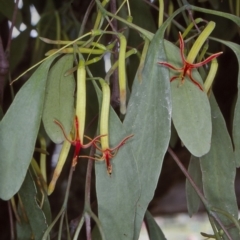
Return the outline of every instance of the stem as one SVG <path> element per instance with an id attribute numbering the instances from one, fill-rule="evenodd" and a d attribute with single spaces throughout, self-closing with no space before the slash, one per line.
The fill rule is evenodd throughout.
<path id="1" fill-rule="evenodd" d="M 76 230 L 74 235 L 73 240 L 77 240 L 81 229 L 83 225 L 84 221 L 84 214 L 83 214 L 79 222 Z"/>
<path id="2" fill-rule="evenodd" d="M 211 216 L 209 216 L 209 220 L 214 233 L 214 238 L 215 236 L 216 240 L 221 240 L 220 235 L 219 237 L 218 231 L 213 220 Z"/>
<path id="3" fill-rule="evenodd" d="M 14 28 L 17 15 L 18 10 L 18 6 L 19 0 L 16 0 L 16 2 L 14 8 L 12 19 L 11 24 L 12 22 L 9 33 L 8 41 L 6 49 L 7 56 L 7 58 L 10 52 L 12 37 L 13 28 Z"/>
<path id="4" fill-rule="evenodd" d="M 39 65 L 46 60 L 50 58 L 54 55 L 61 52 L 62 50 L 71 45 L 72 45 L 77 42 L 81 39 L 86 37 L 92 34 L 91 32 L 84 34 L 83 36 L 79 37 L 76 39 L 72 41 L 66 45 L 59 49 L 51 55 L 48 56 L 37 63 L 31 67 L 21 74 L 15 79 L 10 83 L 12 84 L 16 81 L 21 77 L 31 70 Z"/>
<path id="5" fill-rule="evenodd" d="M 90 201 L 91 187 L 91 182 L 92 172 L 93 162 L 92 160 L 88 160 L 87 172 L 86 174 L 85 191 L 85 206 L 86 204 L 90 205 Z M 87 240 L 91 240 L 91 225 L 90 216 L 87 214 L 85 214 L 86 233 Z M 92 145 L 90 152 L 90 156 L 93 156 L 95 151 L 95 149 Z"/>
<path id="6" fill-rule="evenodd" d="M 4 88 L 5 76 L 7 75 L 9 68 L 9 63 L 7 55 L 4 51 L 1 35 L 0 38 L 0 106 L 4 105 L 3 104 Z"/>
<path id="7" fill-rule="evenodd" d="M 164 1 L 163 0 L 159 0 L 159 12 L 158 27 L 160 27 L 161 26 L 163 22 L 164 10 Z"/>
<path id="8" fill-rule="evenodd" d="M 14 229 L 13 218 L 11 204 L 10 200 L 7 202 L 8 206 L 9 217 L 10 225 L 10 232 L 11 240 L 14 240 L 15 238 Z"/>
<path id="9" fill-rule="evenodd" d="M 93 1 L 95 0 L 92 0 L 89 5 L 83 19 L 80 30 L 78 36 L 81 36 L 83 34 L 87 21 L 89 18 L 90 13 L 93 7 L 95 2 Z"/>
<path id="10" fill-rule="evenodd" d="M 225 233 L 229 240 L 233 240 L 232 239 L 228 232 L 222 223 L 219 219 L 217 215 L 213 212 L 211 211 L 211 207 L 207 200 L 206 199 L 203 194 L 199 189 L 198 187 L 193 180 L 186 169 L 183 165 L 180 160 L 170 147 L 168 147 L 168 151 L 181 170 L 188 180 L 194 189 L 204 205 L 209 215 L 213 217 L 214 219 L 219 225 Z"/>
<path id="11" fill-rule="evenodd" d="M 213 210 L 211 211 L 217 212 L 225 216 L 234 223 L 237 228 L 238 228 L 238 229 L 240 233 L 240 228 L 239 223 L 232 215 L 227 212 L 215 207 L 214 207 L 210 209 Z"/>
<path id="12" fill-rule="evenodd" d="M 62 215 L 63 214 L 65 213 L 67 206 L 69 196 L 70 188 L 72 180 L 73 173 L 75 169 L 75 167 L 71 167 L 70 170 L 68 178 L 67 188 L 66 189 L 66 193 L 64 199 L 64 201 L 59 213 L 57 215 L 53 222 L 50 224 L 43 236 L 42 240 L 47 240 L 48 237 L 50 232 L 54 226 L 55 224 Z M 61 232 L 61 229 L 60 230 Z"/>
<path id="13" fill-rule="evenodd" d="M 119 76 L 116 70 L 113 73 L 112 83 L 112 87 L 111 102 L 113 107 L 118 107 L 119 105 Z M 116 1 L 117 0 L 111 0 L 110 3 L 110 7 L 111 13 L 116 15 L 117 10 Z M 119 55 L 118 48 L 118 44 L 115 44 L 114 48 L 113 49 L 114 53 L 113 54 L 113 62 L 114 62 L 118 61 Z M 118 31 L 118 24 L 116 19 L 114 17 L 112 20 L 113 31 Z M 113 37 L 113 43 L 116 39 L 117 41 L 117 36 L 113 34 L 112 39 Z"/>
<path id="14" fill-rule="evenodd" d="M 109 12 L 104 8 L 99 0 L 96 0 L 96 2 L 100 10 L 101 12 L 102 10 L 103 15 L 106 15 L 116 19 L 119 20 L 119 21 L 124 23 L 131 28 L 132 28 L 139 32 L 145 36 L 150 40 L 153 38 L 153 34 L 150 32 L 132 23 L 131 23 L 124 19 L 120 17 Z"/>
<path id="15" fill-rule="evenodd" d="M 209 211 L 210 207 L 209 204 L 198 187 L 193 180 L 186 169 L 183 165 L 180 160 L 170 147 L 169 146 L 168 151 L 181 170 L 186 177 L 189 181 L 190 183 L 193 187 L 200 198 L 207 210 Z"/>

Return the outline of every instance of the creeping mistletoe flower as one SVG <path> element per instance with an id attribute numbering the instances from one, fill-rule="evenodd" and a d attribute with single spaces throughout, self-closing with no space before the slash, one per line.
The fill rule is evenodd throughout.
<path id="1" fill-rule="evenodd" d="M 112 172 L 112 166 L 110 161 L 117 153 L 120 147 L 124 145 L 129 138 L 133 137 L 133 135 L 130 135 L 126 137 L 115 147 L 113 148 L 105 147 L 107 148 L 101 148 L 97 146 L 95 142 L 94 143 L 95 147 L 102 153 L 102 156 L 98 158 L 93 158 L 98 161 L 102 161 L 105 160 L 107 171 L 110 176 Z M 102 140 L 102 145 L 104 145 L 103 142 Z"/>
<path id="2" fill-rule="evenodd" d="M 69 139 L 64 129 L 64 128 L 61 123 L 55 120 L 54 122 L 60 127 L 67 141 L 71 143 L 75 148 L 74 154 L 72 162 L 72 166 L 75 167 L 77 163 L 77 161 L 81 148 L 83 148 L 85 149 L 89 147 L 103 135 L 98 136 L 93 139 L 87 144 L 84 145 L 81 141 L 79 135 L 79 124 L 77 116 L 75 116 L 75 126 L 74 124 L 75 132 L 75 136 L 73 140 Z"/>
<path id="3" fill-rule="evenodd" d="M 185 79 L 185 76 L 188 76 L 193 83 L 201 90 L 203 91 L 203 89 L 201 85 L 192 77 L 192 69 L 201 67 L 202 66 L 208 63 L 223 53 L 221 52 L 220 52 L 213 54 L 207 58 L 203 61 L 198 63 L 191 63 L 187 61 L 184 55 L 184 42 L 181 33 L 179 32 L 180 51 L 183 66 L 182 68 L 178 68 L 169 63 L 165 62 L 158 62 L 158 64 L 160 64 L 164 66 L 174 70 L 180 72 L 180 75 L 176 76 L 174 76 L 170 79 L 170 83 L 171 82 L 176 79 L 179 78 L 181 79 L 181 84 L 183 84 Z"/>

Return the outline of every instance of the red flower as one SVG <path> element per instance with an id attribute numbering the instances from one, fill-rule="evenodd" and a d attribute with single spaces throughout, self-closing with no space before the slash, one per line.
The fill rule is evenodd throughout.
<path id="1" fill-rule="evenodd" d="M 197 85 L 198 88 L 203 91 L 203 89 L 201 85 L 192 77 L 192 69 L 201 67 L 202 66 L 213 60 L 215 58 L 222 54 L 224 52 L 220 52 L 213 54 L 207 58 L 203 61 L 198 63 L 190 63 L 185 59 L 184 52 L 184 42 L 181 33 L 179 32 L 180 51 L 181 57 L 183 63 L 183 67 L 182 68 L 178 68 L 174 66 L 169 63 L 165 62 L 158 62 L 158 64 L 160 64 L 176 71 L 180 72 L 180 75 L 178 76 L 174 76 L 170 79 L 170 83 L 171 82 L 176 79 L 179 78 L 181 79 L 181 84 L 183 84 L 185 79 L 186 74 L 194 84 Z"/>

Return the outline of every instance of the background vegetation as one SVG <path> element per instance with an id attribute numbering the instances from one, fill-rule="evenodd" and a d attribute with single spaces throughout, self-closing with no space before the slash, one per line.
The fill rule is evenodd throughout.
<path id="1" fill-rule="evenodd" d="M 214 237 L 218 239 L 239 239 L 238 205 L 234 186 L 236 171 L 240 164 L 240 103 L 238 95 L 240 50 L 239 46 L 240 4 L 239 0 L 179 1 L 151 1 L 131 0 L 53 1 L 26 0 L 22 2 L 0 0 L 0 101 L 1 109 L 0 136 L 0 197 L 1 239 L 138 239 L 142 220 L 147 224 L 150 239 L 165 239 L 164 234 L 147 209 L 158 185 L 156 193 L 165 194 L 169 179 L 161 176 L 176 175 L 175 169 L 165 156 L 167 152 L 186 177 L 186 193 L 190 217 L 197 212 L 202 201 L 215 234 L 201 233 L 205 237 Z M 175 154 L 180 148 L 191 155 L 189 164 Z M 36 25 L 31 21 L 33 7 L 41 18 Z M 187 66 L 186 70 L 173 71 L 170 66 L 180 67 Z M 19 35 L 13 38 L 13 26 L 19 30 Z M 224 52 L 206 61 L 208 57 L 219 52 Z M 196 82 L 190 80 L 191 66 L 197 68 L 192 70 L 192 77 Z M 190 65 L 203 60 L 202 66 Z M 111 63 L 107 70 L 106 61 Z M 54 163 L 54 155 L 58 163 Z"/>

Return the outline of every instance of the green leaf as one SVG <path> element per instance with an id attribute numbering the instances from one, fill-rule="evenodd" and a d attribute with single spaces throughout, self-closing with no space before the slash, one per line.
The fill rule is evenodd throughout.
<path id="1" fill-rule="evenodd" d="M 240 167 L 240 124 L 240 91 L 238 91 L 238 96 L 237 101 L 235 106 L 233 124 L 233 128 L 232 132 L 234 145 L 234 151 L 235 155 L 236 167 Z M 229 47 L 235 54 L 238 62 L 238 66 L 240 66 L 240 45 L 232 42 L 221 40 L 214 38 L 210 38 L 214 40 L 222 43 Z M 238 89 L 240 89 L 240 72 L 238 72 Z"/>
<path id="2" fill-rule="evenodd" d="M 211 9 L 202 8 L 191 5 L 185 5 L 187 6 L 183 6 L 187 9 L 191 9 L 198 12 L 201 12 L 214 15 L 218 16 L 223 17 L 232 21 L 238 25 L 239 27 L 240 25 L 240 18 L 238 16 L 231 14 L 220 11 L 211 10 Z"/>
<path id="3" fill-rule="evenodd" d="M 32 231 L 35 240 L 41 240 L 44 233 L 48 226 L 46 220 L 45 216 L 39 205 L 36 200 L 37 191 L 36 188 L 35 184 L 31 175 L 29 171 L 28 171 L 26 175 L 25 179 L 19 191 L 19 195 L 23 204 L 23 206 L 26 212 Z"/>
<path id="4" fill-rule="evenodd" d="M 146 211 L 144 221 L 145 219 L 145 223 L 146 223 L 149 236 L 150 240 L 166 240 L 166 239 L 162 231 L 149 211 Z"/>
<path id="5" fill-rule="evenodd" d="M 58 125 L 54 123 L 54 120 L 58 120 L 63 126 L 67 134 L 70 132 L 73 124 L 74 110 L 74 97 L 75 83 L 74 79 L 73 74 L 67 75 L 69 76 L 64 76 L 67 71 L 72 68 L 73 60 L 73 54 L 69 54 L 64 56 L 54 64 L 49 73 L 47 84 L 45 100 L 43 114 L 43 122 L 46 132 L 51 140 L 56 143 L 61 143 L 65 139 L 61 129 Z"/>
<path id="6" fill-rule="evenodd" d="M 31 239 L 32 233 L 31 227 L 29 222 L 25 222 L 24 219 L 20 219 L 23 220 L 19 223 L 20 222 L 16 222 L 16 226 L 17 238 L 18 240 L 22 240 Z"/>
<path id="7" fill-rule="evenodd" d="M 177 79 L 172 82 L 171 81 L 172 104 L 172 117 L 174 125 L 179 136 L 181 140 L 187 149 L 195 156 L 199 157 L 207 153 L 210 148 L 212 127 L 211 124 L 211 117 L 209 101 L 207 96 L 205 92 L 201 91 L 197 86 L 190 81 L 188 77 L 186 77 L 184 82 L 180 87 L 180 79 Z M 167 57 L 166 61 L 163 57 L 161 61 L 167 62 L 177 67 L 182 67 L 182 62 L 180 54 L 180 49 L 175 46 L 169 42 L 165 40 L 165 48 Z M 202 83 L 202 79 L 196 69 L 193 73 L 193 78 L 197 81 Z M 173 76 L 179 74 L 174 71 L 170 70 L 170 78 L 167 76 L 167 81 Z M 159 68 L 165 68 L 167 67 L 161 66 Z"/>
<path id="8" fill-rule="evenodd" d="M 126 117 L 124 121 L 124 126 L 129 132 L 134 134 L 134 138 L 131 143 L 134 155 L 136 159 L 142 188 L 141 195 L 136 206 L 135 231 L 134 239 L 138 239 L 140 229 L 145 212 L 149 203 L 153 197 L 161 170 L 164 155 L 165 155 L 170 138 L 171 112 L 170 81 L 169 83 L 168 69 L 159 67 L 157 63 L 160 59 L 165 57 L 164 48 L 163 46 L 164 42 L 163 37 L 165 28 L 160 28 L 152 40 L 148 51 L 144 68 L 142 74 L 142 83 L 138 78 L 137 74 L 132 87 L 132 91 L 128 106 Z"/>
<path id="9" fill-rule="evenodd" d="M 140 194 L 140 186 L 138 169 L 131 148 L 131 142 L 135 141 L 135 136 L 128 140 L 119 150 L 116 156 L 111 161 L 113 169 L 113 173 L 110 177 L 107 173 L 106 166 L 104 161 L 99 162 L 95 160 L 96 185 L 98 208 L 98 215 L 107 239 L 110 240 L 133 239 L 134 231 L 135 208 Z M 110 147 L 114 147 L 125 137 L 132 133 L 129 131 L 125 131 L 124 127 L 116 114 L 112 108 L 110 108 L 109 127 Z M 99 100 L 101 103 L 101 93 L 97 86 L 95 85 Z"/>
<path id="10" fill-rule="evenodd" d="M 186 195 L 188 212 L 190 217 L 192 217 L 192 215 L 198 212 L 200 203 L 200 199 L 195 190 L 187 179 L 186 180 Z M 199 160 L 200 159 L 193 156 L 191 156 L 190 161 L 188 168 L 188 171 L 192 179 L 199 188 L 202 189 L 202 177 L 200 165 Z"/>
<path id="11" fill-rule="evenodd" d="M 4 117 L 0 123 L 0 150 L 1 154 L 0 165 L 0 198 L 7 200 L 11 198 L 19 189 L 25 177 L 30 161 L 31 161 L 40 124 L 43 107 L 46 82 L 49 68 L 55 57 L 47 59 L 37 70 L 36 70 L 28 81 L 19 91 Z"/>
<path id="12" fill-rule="evenodd" d="M 205 196 L 211 206 L 218 208 L 227 212 L 235 218 L 238 219 L 238 208 L 235 193 L 234 183 L 236 171 L 235 166 L 234 155 L 231 140 L 227 130 L 226 124 L 215 99 L 213 95 L 210 98 L 211 109 L 212 113 L 213 131 L 212 135 L 211 148 L 208 154 L 200 158 L 200 163 L 202 174 L 203 188 Z M 240 236 L 236 228 L 230 228 L 229 231 L 233 239 L 240 239 Z M 232 224 L 232 222 L 223 215 L 219 215 L 219 217 L 225 226 Z"/>

